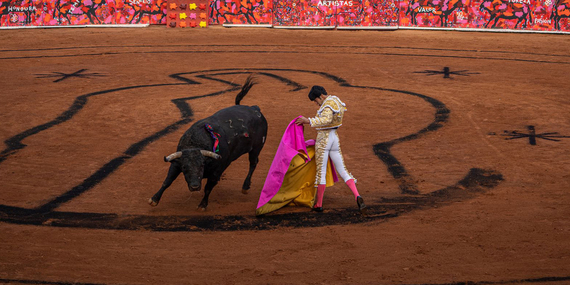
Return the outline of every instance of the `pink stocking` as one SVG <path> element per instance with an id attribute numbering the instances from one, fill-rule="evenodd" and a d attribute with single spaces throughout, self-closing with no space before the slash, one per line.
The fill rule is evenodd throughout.
<path id="1" fill-rule="evenodd" d="M 319 184 L 317 190 L 317 201 L 315 207 L 322 207 L 323 199 L 326 186 L 326 184 Z"/>
<path id="2" fill-rule="evenodd" d="M 351 180 L 346 181 L 346 183 L 353 193 L 355 197 L 355 200 L 360 194 L 358 192 L 357 188 L 355 184 L 354 179 L 349 179 Z"/>

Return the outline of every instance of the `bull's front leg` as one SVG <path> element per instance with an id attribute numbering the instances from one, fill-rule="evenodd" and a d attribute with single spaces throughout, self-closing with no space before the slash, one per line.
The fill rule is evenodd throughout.
<path id="1" fill-rule="evenodd" d="M 207 179 L 207 182 L 204 189 L 204 196 L 198 207 L 198 209 L 203 210 L 201 211 L 206 211 L 207 205 L 208 207 L 208 202 L 209 196 L 212 190 L 217 184 L 219 180 L 219 177 L 212 177 Z"/>
<path id="2" fill-rule="evenodd" d="M 162 186 L 158 192 L 154 194 L 152 198 L 149 199 L 148 203 L 152 206 L 157 206 L 163 194 L 163 193 L 172 183 L 178 176 L 181 172 L 181 170 L 179 166 L 175 164 L 171 163 L 167 176 L 162 185 Z"/>

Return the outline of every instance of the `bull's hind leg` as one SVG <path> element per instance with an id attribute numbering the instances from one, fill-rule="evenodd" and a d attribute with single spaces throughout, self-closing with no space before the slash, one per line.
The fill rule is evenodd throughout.
<path id="1" fill-rule="evenodd" d="M 205 211 L 208 205 L 208 202 L 209 196 L 212 190 L 217 184 L 219 180 L 219 178 L 208 178 L 204 190 L 204 196 L 202 200 L 198 206 L 198 209 L 200 209 L 203 211 Z"/>
<path id="2" fill-rule="evenodd" d="M 162 186 L 159 191 L 150 198 L 148 202 L 151 206 L 157 206 L 160 200 L 163 193 L 172 183 L 178 176 L 181 172 L 181 169 L 175 164 L 171 164 L 166 178 L 163 183 Z"/>
<path id="3" fill-rule="evenodd" d="M 250 165 L 248 174 L 243 184 L 242 188 L 242 192 L 243 194 L 247 194 L 251 184 L 251 179 L 253 172 L 254 172 L 259 160 L 258 158 L 260 153 L 261 149 L 257 150 L 252 150 L 249 154 L 249 159 Z"/>

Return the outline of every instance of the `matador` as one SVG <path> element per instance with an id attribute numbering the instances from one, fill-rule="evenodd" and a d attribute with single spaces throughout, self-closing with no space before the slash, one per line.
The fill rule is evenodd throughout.
<path id="1" fill-rule="evenodd" d="M 313 210 L 319 212 L 323 212 L 323 199 L 326 186 L 326 180 L 327 162 L 330 158 L 336 170 L 354 194 L 357 205 L 361 213 L 364 213 L 366 207 L 363 199 L 358 192 L 356 185 L 356 180 L 346 168 L 341 150 L 339 139 L 337 131 L 342 124 L 344 114 L 347 110 L 346 105 L 337 96 L 329 95 L 323 86 L 313 86 L 308 95 L 310 100 L 316 102 L 319 106 L 316 116 L 311 118 L 301 117 L 296 120 L 296 125 L 308 124 L 317 130 L 317 136 L 315 145 L 316 155 L 315 154 L 317 168 L 315 182 L 317 188 L 316 199 Z"/>

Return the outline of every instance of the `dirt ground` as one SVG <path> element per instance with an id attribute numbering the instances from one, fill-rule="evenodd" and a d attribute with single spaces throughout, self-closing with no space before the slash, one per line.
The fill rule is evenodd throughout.
<path id="1" fill-rule="evenodd" d="M 343 31 L 246 28 L 168 29 L 159 25 L 146 28 L 104 28 L 29 29 L 0 31 L 0 156 L 0 284 L 534 284 L 570 284 L 570 91 L 569 35 L 422 31 Z M 347 169 L 358 179 L 358 187 L 371 210 L 368 216 L 360 216 L 349 188 L 340 182 L 326 190 L 323 213 L 313 213 L 308 208 L 288 207 L 263 217 L 255 218 L 257 200 L 286 124 L 299 115 L 314 116 L 317 106 L 307 100 L 308 87 L 320 84 L 347 103 L 348 111 L 339 132 Z M 241 103 L 260 106 L 269 123 L 269 134 L 247 196 L 240 192 L 249 165 L 245 156 L 232 163 L 212 193 L 207 212 L 195 210 L 204 192 L 189 192 L 181 176 L 165 193 L 158 207 L 150 207 L 146 201 L 160 188 L 169 167 L 162 157 L 175 151 L 179 138 L 192 123 L 234 103 L 236 91 L 232 88 L 243 83 L 249 74 L 255 74 L 257 83 Z M 306 128 L 305 137 L 315 137 L 316 131 Z"/>

